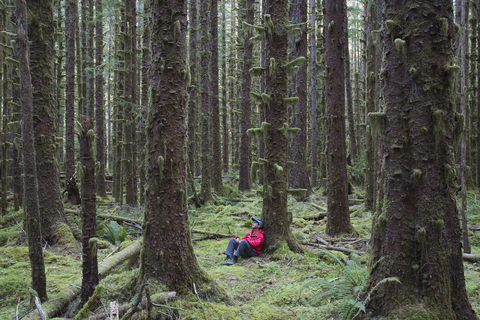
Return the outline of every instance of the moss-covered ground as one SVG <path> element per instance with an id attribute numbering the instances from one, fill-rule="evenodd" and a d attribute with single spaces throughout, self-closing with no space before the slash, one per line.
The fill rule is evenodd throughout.
<path id="1" fill-rule="evenodd" d="M 317 279 L 339 284 L 342 280 L 343 270 L 336 261 L 327 255 L 319 254 L 319 249 L 305 244 L 305 254 L 285 252 L 273 256 L 265 254 L 249 259 L 241 259 L 234 266 L 223 266 L 228 238 L 216 237 L 206 238 L 204 234 L 192 233 L 194 248 L 199 263 L 217 285 L 223 287 L 229 298 L 226 302 L 216 302 L 210 297 L 193 295 L 169 300 L 156 299 L 152 314 L 169 319 L 339 319 L 343 303 L 328 295 L 318 299 L 314 297 L 325 291 L 328 286 L 320 284 L 306 285 Z M 32 310 L 28 289 L 30 282 L 30 266 L 23 228 L 23 214 L 20 210 L 0 219 L 0 319 L 15 319 L 17 312 L 19 317 Z M 188 210 L 192 229 L 242 236 L 250 230 L 252 216 L 260 218 L 262 207 L 261 199 L 255 192 L 241 193 L 229 186 L 224 192 L 217 194 L 218 203 L 197 209 L 191 205 Z M 63 289 L 81 285 L 81 248 L 74 250 L 70 243 L 62 246 L 45 247 L 45 257 L 48 293 L 51 299 Z M 325 228 L 326 218 L 312 219 L 327 207 L 321 189 L 305 200 L 299 201 L 289 195 L 288 208 L 293 214 L 292 234 L 301 242 L 317 242 L 318 238 L 327 239 Z M 102 278 L 101 283 L 106 289 L 97 308 L 90 313 L 91 317 L 108 310 L 112 301 L 117 301 L 121 307 L 131 303 L 135 295 L 132 284 L 137 275 L 138 259 L 120 264 L 111 274 Z M 364 210 L 362 203 L 354 200 L 358 196 L 353 194 L 350 210 L 355 233 L 347 237 L 357 239 L 337 239 L 333 244 L 359 251 L 363 269 L 368 258 L 368 239 L 370 235 L 372 213 Z M 141 235 L 136 227 L 115 224 L 99 219 L 99 225 L 103 222 L 103 228 L 112 228 L 101 232 L 104 238 L 100 241 L 99 262 L 117 248 L 116 243 L 122 242 L 122 248 Z M 465 262 L 465 275 L 470 302 L 478 315 L 480 311 L 480 285 L 478 281 L 480 264 Z M 112 204 L 112 199 L 99 199 L 98 213 L 116 214 L 136 219 L 142 218 L 142 208 L 120 208 Z M 480 225 L 480 194 L 471 192 L 468 201 L 468 221 L 471 226 Z M 472 253 L 480 255 L 480 232 L 470 231 Z M 161 284 L 153 282 L 149 286 L 151 296 L 167 291 Z M 75 316 L 78 301 L 73 301 L 61 316 Z M 345 253 L 330 251 L 340 260 L 346 262 L 349 258 Z M 79 224 L 79 216 L 74 213 L 67 213 L 72 222 Z M 133 318 L 146 319 L 146 311 L 138 311 Z"/>

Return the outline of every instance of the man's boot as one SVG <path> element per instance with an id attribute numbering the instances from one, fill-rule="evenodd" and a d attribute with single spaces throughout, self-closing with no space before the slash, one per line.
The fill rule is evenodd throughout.
<path id="1" fill-rule="evenodd" d="M 223 264 L 224 265 L 232 265 L 237 261 L 235 261 L 233 256 L 229 255 L 227 255 L 227 259 L 226 260 Z"/>
<path id="2" fill-rule="evenodd" d="M 238 256 L 234 255 L 233 258 L 233 264 L 237 263 L 238 261 Z"/>

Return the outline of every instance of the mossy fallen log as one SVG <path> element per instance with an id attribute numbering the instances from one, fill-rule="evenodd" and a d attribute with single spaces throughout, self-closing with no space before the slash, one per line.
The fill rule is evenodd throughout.
<path id="1" fill-rule="evenodd" d="M 462 254 L 463 260 L 471 261 L 472 262 L 476 262 L 480 261 L 480 255 L 476 254 L 470 254 L 464 253 Z"/>
<path id="2" fill-rule="evenodd" d="M 114 221 L 122 223 L 126 222 L 131 223 L 139 224 L 140 226 L 143 222 L 143 220 L 139 219 L 133 219 L 119 216 L 104 214 L 97 214 L 97 217 L 104 219 L 114 220 Z"/>
<path id="3" fill-rule="evenodd" d="M 61 291 L 41 305 L 49 319 L 61 313 L 66 310 L 70 302 L 72 302 L 80 293 L 81 278 L 69 287 Z M 137 240 L 123 250 L 114 255 L 98 266 L 99 273 L 102 279 L 111 272 L 116 266 L 124 261 L 129 259 L 140 253 L 142 244 L 141 240 Z M 33 312 L 23 319 L 40 319 L 38 312 Z"/>

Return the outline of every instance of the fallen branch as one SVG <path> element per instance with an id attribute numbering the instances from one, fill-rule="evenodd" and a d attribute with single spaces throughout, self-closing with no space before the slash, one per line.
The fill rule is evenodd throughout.
<path id="1" fill-rule="evenodd" d="M 108 219 L 123 223 L 126 222 L 136 224 L 142 225 L 143 220 L 138 219 L 134 219 L 118 216 L 111 215 L 105 214 L 97 214 L 97 217 L 104 219 Z"/>
<path id="2" fill-rule="evenodd" d="M 328 250 L 338 251 L 343 252 L 350 254 L 354 253 L 358 255 L 364 254 L 360 252 L 355 250 L 349 249 L 342 247 L 334 247 L 329 245 L 325 245 L 308 242 L 302 242 L 302 244 L 322 248 Z"/>
<path id="3" fill-rule="evenodd" d="M 313 203 L 310 203 L 310 205 L 317 209 L 321 210 L 326 212 L 327 210 L 327 208 L 325 207 L 320 206 Z"/>
<path id="4" fill-rule="evenodd" d="M 468 261 L 475 262 L 480 261 L 480 255 L 471 254 L 463 253 L 462 255 L 463 259 Z"/>
<path id="5" fill-rule="evenodd" d="M 227 238 L 235 238 L 235 235 L 227 234 L 225 234 L 214 232 L 205 231 L 201 230 L 193 229 L 192 228 L 191 233 L 196 233 L 203 234 L 211 236 Z"/>
<path id="6" fill-rule="evenodd" d="M 76 215 L 80 215 L 81 212 L 79 210 L 69 209 L 64 209 L 64 212 L 67 213 L 71 213 Z"/>
<path id="7" fill-rule="evenodd" d="M 49 300 L 42 305 L 43 309 L 48 317 L 51 318 L 59 314 L 68 307 L 69 303 L 78 297 L 81 289 L 77 285 L 71 284 L 73 287 L 68 287 L 57 294 L 55 298 Z M 142 247 L 141 240 L 137 240 L 123 250 L 114 255 L 110 258 L 106 260 L 103 264 L 98 266 L 99 272 L 102 278 L 109 274 L 117 265 L 130 258 L 131 258 L 140 253 L 141 247 Z M 31 314 L 25 319 L 39 319 L 38 315 Z M 81 279 L 78 280 L 80 285 Z"/>

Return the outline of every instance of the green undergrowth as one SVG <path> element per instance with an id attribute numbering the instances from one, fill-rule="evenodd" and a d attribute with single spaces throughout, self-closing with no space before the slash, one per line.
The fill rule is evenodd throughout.
<path id="1" fill-rule="evenodd" d="M 195 253 L 200 265 L 209 275 L 217 286 L 222 286 L 230 302 L 217 302 L 205 295 L 198 298 L 194 295 L 167 300 L 158 297 L 168 290 L 161 284 L 149 279 L 150 294 L 157 297 L 152 313 L 165 319 L 340 319 L 344 301 L 333 295 L 323 294 L 329 287 L 324 285 L 306 285 L 313 282 L 338 284 L 346 277 L 344 267 L 352 257 L 342 252 L 330 251 L 333 256 L 319 252 L 320 248 L 304 245 L 305 251 L 302 255 L 287 250 L 278 252 L 274 255 L 261 254 L 257 257 L 246 259 L 240 258 L 238 263 L 232 266 L 223 266 L 228 237 L 215 237 L 193 232 L 192 237 Z M 19 224 L 10 217 L 0 217 L 0 319 L 15 319 L 17 304 L 20 316 L 32 308 L 28 294 L 30 282 L 30 266 L 25 239 L 21 230 L 23 212 L 12 213 Z M 255 191 L 241 192 L 229 186 L 217 194 L 217 203 L 198 208 L 189 203 L 189 216 L 191 229 L 208 231 L 242 237 L 251 229 L 251 217 L 261 218 L 262 200 Z M 292 214 L 292 233 L 301 243 L 315 243 L 318 238 L 327 239 L 325 232 L 326 222 L 324 215 L 327 205 L 321 189 L 303 201 L 298 201 L 292 196 L 288 196 L 288 209 Z M 45 257 L 48 294 L 52 298 L 62 290 L 82 283 L 81 250 L 60 250 L 46 246 Z M 139 260 L 125 262 L 118 266 L 109 275 L 101 277 L 101 283 L 105 289 L 97 309 L 90 311 L 90 317 L 108 310 L 111 302 L 116 301 L 122 306 L 131 303 L 136 293 L 134 283 L 137 278 Z M 372 213 L 366 210 L 361 202 L 351 200 L 350 205 L 351 220 L 356 232 L 347 236 L 362 239 L 350 245 L 345 242 L 344 247 L 360 252 L 357 267 L 365 274 L 368 256 L 367 240 L 370 236 Z M 99 240 L 98 261 L 100 262 L 120 245 L 124 247 L 141 235 L 138 229 L 98 218 L 99 227 L 108 228 Z M 466 286 L 470 301 L 475 311 L 480 313 L 480 285 L 478 281 L 480 264 L 465 262 Z M 144 209 L 113 205 L 112 198 L 103 199 L 99 198 L 97 213 L 119 215 L 134 219 L 141 219 Z M 468 209 L 467 216 L 469 225 L 480 225 L 480 194 L 471 191 L 468 197 Z M 472 246 L 472 253 L 480 254 L 480 233 L 471 230 L 469 234 Z M 68 213 L 69 219 L 80 227 L 80 216 L 74 213 Z M 146 319 L 146 311 L 138 311 L 132 319 Z M 78 299 L 67 308 L 73 311 L 78 303 Z M 360 192 L 355 192 L 351 199 L 361 197 Z"/>

